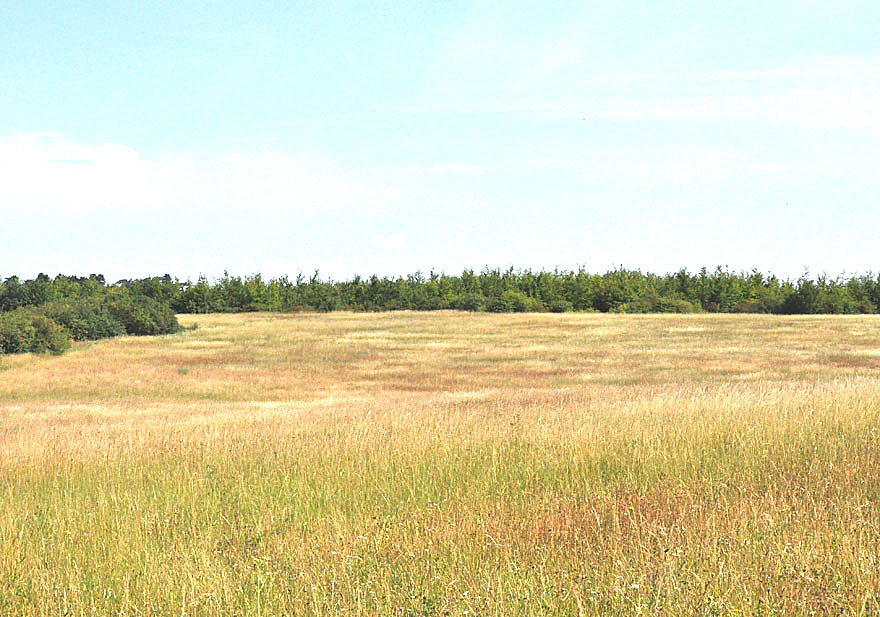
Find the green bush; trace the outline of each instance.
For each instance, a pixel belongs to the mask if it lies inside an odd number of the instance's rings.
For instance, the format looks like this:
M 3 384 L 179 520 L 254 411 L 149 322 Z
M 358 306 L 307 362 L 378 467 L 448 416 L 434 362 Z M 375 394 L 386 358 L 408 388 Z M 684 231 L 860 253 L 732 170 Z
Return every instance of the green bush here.
M 65 327 L 73 340 L 81 341 L 86 340 L 95 340 L 123 335 L 126 331 L 123 324 L 111 314 L 106 305 L 98 299 L 87 298 L 82 300 L 49 303 L 39 307 L 39 311 L 57 323 Z
M 122 324 L 127 334 L 134 335 L 157 335 L 178 332 L 180 327 L 175 315 L 169 307 L 145 296 L 121 296 L 108 300 L 107 307 L 110 315 Z
M 658 301 L 657 297 L 652 295 L 647 295 L 619 305 L 610 307 L 608 312 L 615 313 L 648 313 L 655 312 Z
M 423 298 L 421 298 L 413 302 L 412 306 L 413 310 L 426 310 L 424 311 L 439 310 L 449 308 L 448 304 L 442 297 L 436 296 L 430 296 Z
M 44 315 L 39 314 L 27 309 L 21 309 L 10 312 L 0 314 L 0 353 L 23 353 L 27 352 L 61 354 L 70 347 L 70 339 L 65 329 Z
M 755 313 L 766 314 L 778 312 L 781 302 L 775 298 L 751 298 L 739 302 L 734 305 L 733 312 L 740 313 Z
M 510 297 L 506 297 L 502 294 L 501 296 L 490 297 L 486 305 L 486 309 L 488 312 L 499 313 L 508 313 L 514 311 L 512 299 Z
M 487 305 L 486 310 L 499 313 L 508 312 L 538 312 L 544 309 L 543 305 L 537 300 L 528 296 L 522 292 L 511 290 L 505 290 L 501 295 L 490 298 Z
M 526 297 L 524 308 L 525 312 L 546 312 L 546 308 L 544 306 L 540 301 L 535 298 L 530 297 Z
M 174 314 L 168 306 L 146 296 L 140 295 L 119 294 L 103 299 L 88 298 L 84 300 L 48 303 L 35 309 L 66 328 L 74 340 L 95 340 L 127 334 L 138 335 L 153 335 L 177 332 L 180 327 Z
M 141 335 L 153 335 L 177 332 L 181 329 L 175 315 L 168 306 L 144 295 L 132 295 L 123 290 L 103 298 L 94 297 L 45 303 L 35 307 L 26 307 L 7 312 L 0 313 L 0 353 L 21 353 L 28 352 L 61 354 L 70 347 L 71 340 L 94 340 L 126 334 Z
M 22 311 L 20 309 L 5 313 L 0 313 L 0 353 L 23 353 L 29 351 L 30 343 L 34 335 L 34 330 L 29 320 Z
M 659 298 L 656 303 L 653 311 L 660 313 L 696 313 L 703 311 L 699 308 L 692 303 L 686 300 L 677 298 Z
M 627 303 L 622 304 L 617 307 L 612 308 L 610 312 L 629 313 L 695 313 L 702 312 L 701 308 L 686 300 L 678 298 L 659 297 L 653 294 L 648 294 Z
M 54 355 L 59 355 L 70 348 L 71 342 L 67 332 L 64 328 L 47 317 L 43 315 L 33 315 L 31 322 L 34 331 L 34 335 L 31 345 L 30 351 L 37 353 L 43 353 L 48 352 Z
M 573 304 L 569 301 L 564 299 L 555 299 L 550 302 L 547 306 L 547 309 L 551 312 L 556 313 L 571 312 L 574 308 Z
M 481 311 L 486 309 L 486 298 L 480 294 L 476 293 L 467 293 L 452 297 L 450 304 L 451 308 L 467 311 Z

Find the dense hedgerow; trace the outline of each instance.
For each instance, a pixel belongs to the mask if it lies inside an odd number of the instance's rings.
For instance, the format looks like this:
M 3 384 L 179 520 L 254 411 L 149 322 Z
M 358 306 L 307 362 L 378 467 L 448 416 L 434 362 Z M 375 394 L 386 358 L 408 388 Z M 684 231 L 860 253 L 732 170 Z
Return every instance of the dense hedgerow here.
M 107 300 L 104 305 L 107 313 L 124 327 L 125 333 L 132 335 L 157 335 L 177 332 L 180 328 L 175 315 L 169 306 L 146 296 L 123 296 Z
M 720 268 L 692 273 L 683 270 L 663 275 L 619 268 L 599 275 L 582 270 L 566 271 L 499 270 L 486 268 L 479 273 L 467 269 L 460 275 L 414 273 L 405 277 L 356 277 L 347 281 L 322 280 L 316 273 L 310 277 L 264 279 L 259 275 L 239 277 L 226 274 L 215 282 L 201 276 L 196 282 L 175 280 L 168 276 L 116 283 L 168 304 L 179 313 L 312 310 L 317 311 L 348 310 L 360 311 L 453 309 L 471 311 L 518 312 L 534 311 L 669 312 L 680 313 L 701 312 L 798 314 L 819 313 L 874 313 L 880 311 L 880 276 L 870 274 L 851 278 L 803 277 L 793 282 L 755 271 L 736 273 Z
M 51 302 L 37 307 L 38 311 L 65 327 L 73 340 L 94 340 L 126 334 L 133 335 L 153 335 L 173 333 L 180 329 L 175 315 L 169 306 L 143 295 L 114 294 L 103 298 L 89 298 L 81 300 Z
M 8 279 L 4 287 L 13 289 L 14 295 L 0 295 L 0 303 L 5 302 L 5 306 L 14 308 L 0 313 L 0 353 L 45 352 L 60 354 L 70 347 L 71 341 L 95 340 L 127 334 L 134 335 L 155 335 L 177 332 L 180 328 L 174 312 L 168 305 L 146 295 L 132 293 L 129 289 L 89 284 L 84 291 L 74 286 L 60 285 L 66 291 L 77 290 L 66 297 L 46 280 L 28 281 L 21 285 L 16 279 L 10 287 Z M 32 293 L 34 287 L 39 288 L 40 293 Z
M 104 299 L 100 298 L 84 298 L 86 299 L 51 302 L 38 307 L 39 311 L 66 329 L 72 339 L 80 341 L 107 338 L 121 335 L 126 333 L 126 329 L 123 323 L 114 317 L 106 308 Z
M 563 271 L 501 270 L 487 268 L 479 272 L 465 270 L 459 275 L 413 273 L 405 277 L 355 277 L 346 281 L 324 280 L 317 275 L 264 279 L 260 274 L 244 277 L 226 275 L 212 282 L 203 276 L 195 281 L 182 281 L 166 276 L 119 281 L 108 285 L 102 276 L 77 277 L 41 275 L 27 282 L 11 276 L 0 283 L 0 313 L 27 307 L 41 307 L 41 312 L 65 328 L 76 341 L 123 334 L 159 334 L 176 330 L 175 313 L 266 311 L 318 311 L 453 310 L 502 312 L 565 311 L 590 311 L 636 313 L 683 313 L 702 312 L 796 314 L 846 313 L 875 313 L 880 311 L 880 275 L 869 274 L 847 278 L 802 277 L 792 282 L 756 271 L 736 273 L 720 268 L 692 273 L 685 270 L 660 275 L 620 268 L 598 275 L 583 270 Z
M 0 353 L 23 353 L 27 352 L 61 354 L 70 347 L 70 339 L 67 332 L 64 328 L 45 316 L 32 309 L 24 308 L 0 314 Z

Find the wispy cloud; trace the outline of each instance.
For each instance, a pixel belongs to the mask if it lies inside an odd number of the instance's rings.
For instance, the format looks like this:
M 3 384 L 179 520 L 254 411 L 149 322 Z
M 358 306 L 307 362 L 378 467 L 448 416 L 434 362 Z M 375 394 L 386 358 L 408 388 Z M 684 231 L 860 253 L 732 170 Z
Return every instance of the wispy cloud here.
M 764 68 L 696 73 L 672 74 L 667 77 L 676 84 L 681 94 L 658 97 L 649 95 L 639 98 L 618 98 L 598 107 L 597 114 L 604 117 L 643 119 L 749 119 L 819 128 L 880 128 L 880 116 L 876 112 L 876 102 L 880 96 L 880 57 L 853 56 L 831 56 L 800 60 Z
M 510 89 L 480 100 L 462 100 L 396 108 L 397 112 L 469 115 L 522 114 L 564 119 L 649 120 L 704 120 L 737 119 L 816 128 L 880 128 L 880 114 L 876 113 L 876 101 L 880 99 L 880 56 L 834 56 L 809 59 L 764 68 L 705 72 L 629 73 L 604 73 L 584 75 L 574 79 L 569 76 L 547 85 L 541 96 L 522 96 L 522 91 Z M 549 64 L 566 64 L 568 55 L 562 48 L 559 58 Z
M 80 213 L 103 211 L 121 213 L 143 211 L 238 209 L 246 208 L 253 213 L 285 213 L 307 214 L 318 211 L 383 210 L 401 198 L 401 189 L 392 179 L 378 177 L 365 169 L 347 169 L 328 158 L 302 154 L 298 155 L 269 151 L 218 154 L 207 156 L 180 154 L 153 160 L 124 145 L 108 143 L 97 145 L 81 144 L 61 134 L 43 133 L 16 136 L 0 140 L 0 208 L 34 209 Z

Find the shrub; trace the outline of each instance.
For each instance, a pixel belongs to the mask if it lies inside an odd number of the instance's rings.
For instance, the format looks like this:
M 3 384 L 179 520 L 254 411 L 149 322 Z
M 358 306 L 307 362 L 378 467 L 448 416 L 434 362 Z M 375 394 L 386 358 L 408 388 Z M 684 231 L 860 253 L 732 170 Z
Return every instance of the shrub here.
M 659 298 L 653 310 L 660 313 L 695 313 L 702 312 L 700 308 L 696 306 L 692 303 L 686 300 L 677 298 Z
M 752 298 L 736 303 L 732 310 L 737 313 L 760 313 L 764 314 L 777 312 L 781 306 L 781 301 L 774 298 Z
M 652 294 L 647 294 L 630 302 L 621 305 L 615 309 L 611 309 L 611 312 L 632 313 L 695 313 L 702 312 L 701 308 L 686 300 L 678 298 L 659 297 Z
M 65 327 L 73 340 L 95 340 L 117 336 L 125 334 L 125 326 L 111 314 L 106 305 L 99 300 L 90 298 L 77 301 L 56 302 L 47 304 L 39 307 L 39 311 L 57 323 Z
M 543 310 L 543 305 L 537 300 L 528 296 L 522 292 L 511 290 L 505 290 L 501 295 L 490 298 L 486 309 L 491 312 L 535 312 Z
M 20 310 L 16 310 L 5 313 L 0 313 L 0 353 L 23 353 L 28 351 L 29 345 L 33 337 L 33 328 Z
M 612 313 L 648 313 L 655 312 L 658 302 L 657 296 L 651 295 L 645 295 L 629 302 L 623 303 L 616 306 L 612 306 L 608 311 Z
M 467 293 L 452 297 L 450 304 L 451 308 L 467 311 L 481 311 L 486 309 L 486 298 L 480 294 L 476 293 Z
M 172 333 L 179 331 L 180 326 L 174 314 L 169 307 L 145 296 L 120 296 L 107 301 L 107 307 L 110 314 L 123 325 L 126 333 L 133 335 L 154 335 Z
M 23 353 L 27 352 L 61 354 L 70 347 L 70 339 L 65 329 L 47 317 L 28 309 L 20 309 L 12 312 L 0 314 L 0 353 Z
M 27 307 L 0 314 L 0 353 L 19 353 L 28 352 L 61 354 L 70 347 L 71 340 L 94 340 L 126 334 L 161 334 L 177 332 L 181 329 L 174 314 L 169 307 L 149 297 L 124 292 L 103 298 L 90 298 L 46 303 L 38 307 Z
M 526 297 L 524 305 L 525 312 L 545 312 L 546 309 L 541 301 L 535 298 L 530 297 Z
M 503 295 L 491 297 L 489 298 L 485 309 L 489 312 L 497 313 L 514 312 L 513 304 L 510 298 Z
M 31 320 L 31 324 L 35 333 L 29 350 L 36 353 L 43 353 L 48 352 L 54 355 L 59 355 L 70 348 L 71 342 L 67 332 L 64 328 L 47 317 L 43 315 L 34 315 Z
M 573 305 L 570 301 L 563 299 L 556 299 L 551 301 L 547 307 L 550 312 L 557 313 L 569 312 L 574 309 Z
M 449 307 L 448 303 L 441 296 L 428 296 L 414 301 L 412 307 L 415 310 L 424 310 L 428 311 L 445 309 Z

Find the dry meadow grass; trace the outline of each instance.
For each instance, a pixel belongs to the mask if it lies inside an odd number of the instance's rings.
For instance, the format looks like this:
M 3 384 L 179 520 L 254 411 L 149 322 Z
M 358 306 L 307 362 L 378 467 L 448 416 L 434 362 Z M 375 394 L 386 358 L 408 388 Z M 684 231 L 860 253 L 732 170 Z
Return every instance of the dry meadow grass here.
M 879 615 L 880 602 L 880 321 L 874 317 L 495 315 L 450 313 L 185 316 L 201 328 L 168 337 L 116 339 L 78 347 L 61 357 L 23 355 L 0 358 L 0 615 Z

